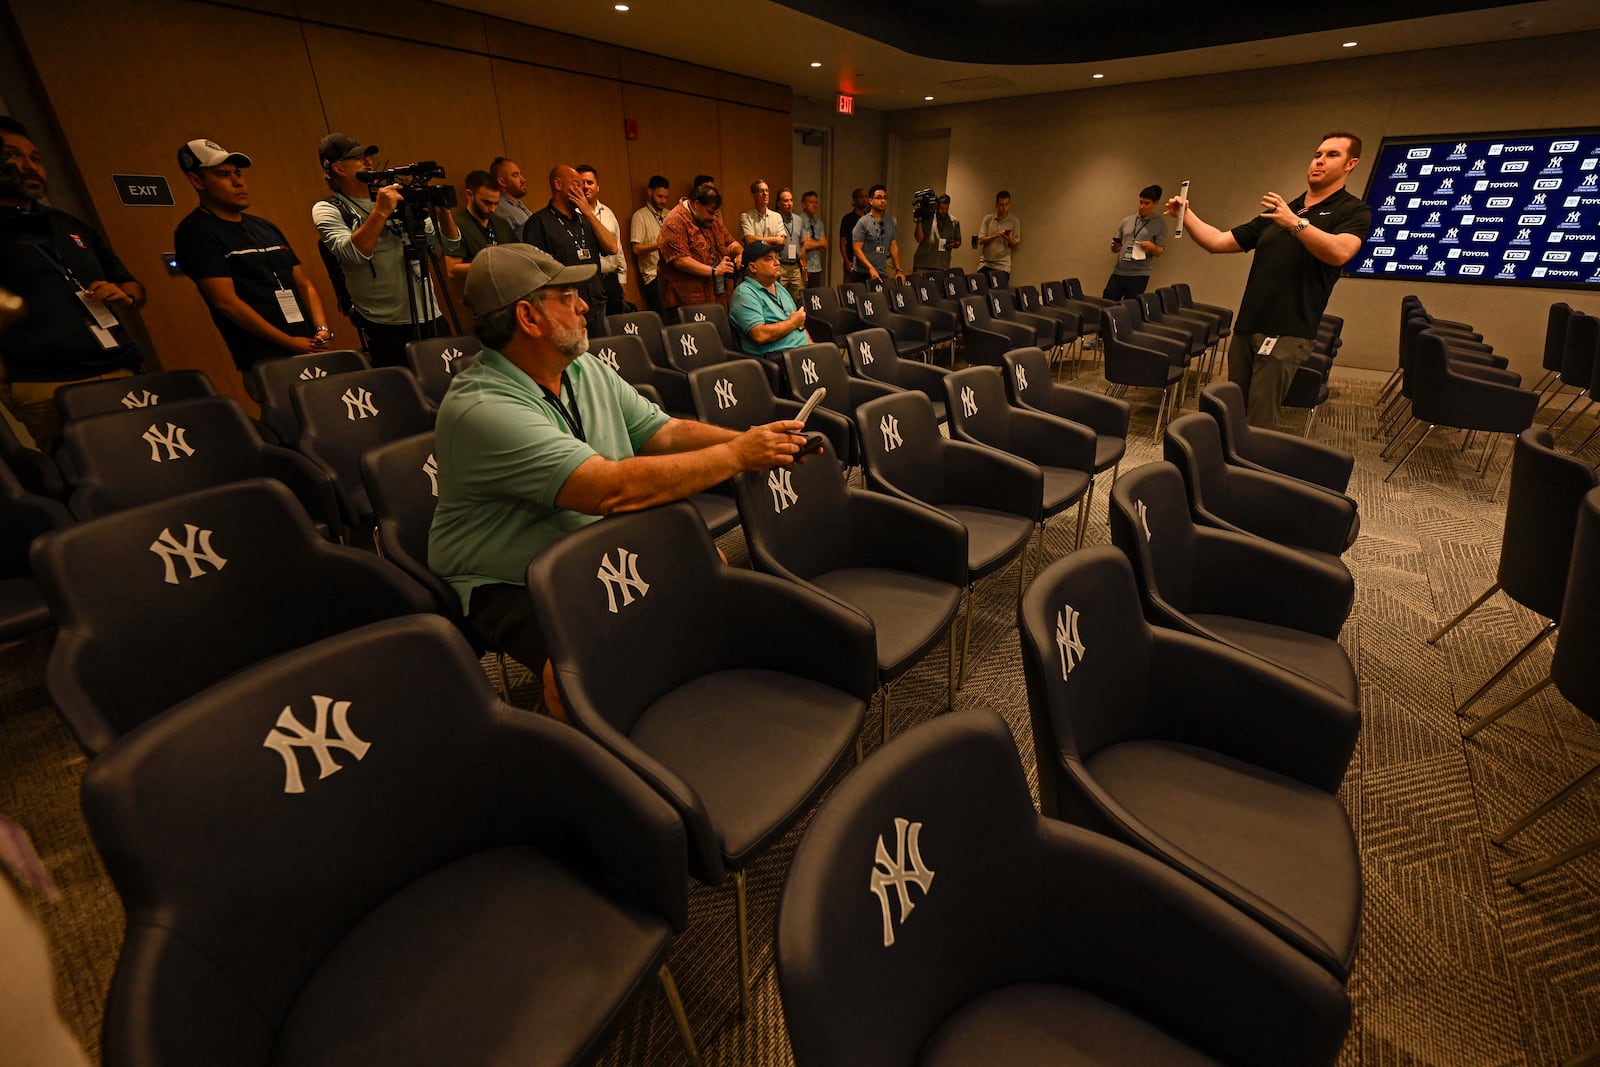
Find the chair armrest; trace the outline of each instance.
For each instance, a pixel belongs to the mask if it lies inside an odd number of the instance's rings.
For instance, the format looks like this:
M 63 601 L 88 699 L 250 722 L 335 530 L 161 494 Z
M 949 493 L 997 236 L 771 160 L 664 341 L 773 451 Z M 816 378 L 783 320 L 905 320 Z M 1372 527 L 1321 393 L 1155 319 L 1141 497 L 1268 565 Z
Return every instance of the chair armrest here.
M 903 570 L 964 587 L 967 583 L 967 531 L 961 523 L 932 507 L 879 493 L 851 489 L 849 496 L 852 534 L 852 565 Z
M 925 393 L 931 400 L 942 404 L 946 400 L 944 379 L 951 373 L 949 369 L 902 358 L 898 363 L 897 380 L 902 387 Z
M 999 366 L 1003 364 L 1002 356 L 1018 346 L 1009 335 L 974 325 L 968 324 L 963 326 L 964 346 L 966 359 L 969 365 L 988 365 Z
M 687 927 L 688 869 L 686 831 L 678 814 L 664 797 L 599 745 L 560 724 L 502 705 L 500 715 L 506 735 L 496 752 L 501 764 L 500 782 L 515 783 L 516 796 L 505 799 L 523 809 L 533 826 L 554 822 L 561 838 L 574 842 L 606 878 L 652 912 L 664 916 L 679 933 Z
M 1053 382 L 1045 397 L 1048 406 L 1037 408 L 1049 414 L 1087 426 L 1098 435 L 1111 437 L 1126 438 L 1131 418 L 1132 405 L 1124 400 Z
M 1341 494 L 1347 489 L 1354 464 L 1354 455 L 1329 445 L 1273 430 L 1251 429 L 1251 439 L 1257 465 L 1277 473 L 1299 478 Z
M 990 318 L 984 327 L 1009 339 L 1009 343 L 1006 350 L 1019 347 L 1048 347 L 1039 345 L 1038 329 L 1026 323 Z M 1055 324 L 1050 322 L 1048 330 L 1049 338 L 1055 335 Z
M 1539 396 L 1532 391 L 1459 373 L 1449 367 L 1439 400 L 1448 405 L 1471 405 L 1477 414 L 1484 415 L 1471 428 L 1490 431 L 1519 433 L 1531 425 L 1539 402 Z
M 324 523 L 335 538 L 341 537 L 344 530 L 339 494 L 332 474 L 322 465 L 297 452 L 277 446 L 262 445 L 263 473 L 282 482 L 292 491 L 314 521 Z
M 1355 519 L 1356 505 L 1350 498 L 1333 494 L 1295 479 L 1230 466 L 1227 471 L 1230 512 L 1234 522 L 1252 532 L 1279 544 L 1317 549 L 1335 556 L 1341 555 L 1349 546 L 1349 533 Z
M 1054 339 L 1060 337 L 1062 324 L 1060 320 L 1047 316 L 1035 314 L 1031 312 L 1013 311 L 1004 321 L 1013 322 L 1033 329 L 1038 337 Z
M 1358 709 L 1321 685 L 1232 647 L 1176 631 L 1156 627 L 1148 692 L 1149 728 L 1153 736 L 1196 745 L 1275 772 L 1333 794 L 1342 783 L 1359 734 L 1360 716 Z
M 875 399 L 902 391 L 899 387 L 872 379 L 857 377 L 853 373 L 848 377 L 849 405 L 851 410 Z
M 1013 409 L 1010 413 L 1013 453 L 1036 464 L 1081 470 L 1092 478 L 1095 470 L 1096 438 L 1094 431 L 1083 425 L 1041 412 Z
M 892 312 L 886 316 L 893 334 L 905 340 L 925 345 L 930 341 L 929 323 L 918 317 L 902 313 Z
M 726 567 L 721 601 L 722 639 L 727 641 L 732 662 L 744 667 L 757 667 L 811 679 L 860 698 L 864 709 L 877 687 L 876 635 L 871 621 L 862 613 L 818 592 L 778 577 Z
M 1002 452 L 982 446 L 958 441 L 943 442 L 944 501 L 975 505 L 1018 515 L 1038 522 L 1042 515 L 1043 473 L 1033 464 Z
M 1213 1057 L 1237 1067 L 1281 1067 L 1286 1064 L 1331 1065 L 1337 1057 L 1351 1021 L 1348 994 L 1329 971 L 1219 897 L 1159 861 L 1101 835 L 1063 822 L 1041 818 L 1037 876 L 1043 900 L 1056 903 L 1044 913 L 1030 951 L 1041 974 L 1095 992 Z
M 1196 528 L 1191 612 L 1230 615 L 1287 627 L 1336 639 L 1353 604 L 1354 580 L 1346 567 L 1262 539 L 1220 530 Z

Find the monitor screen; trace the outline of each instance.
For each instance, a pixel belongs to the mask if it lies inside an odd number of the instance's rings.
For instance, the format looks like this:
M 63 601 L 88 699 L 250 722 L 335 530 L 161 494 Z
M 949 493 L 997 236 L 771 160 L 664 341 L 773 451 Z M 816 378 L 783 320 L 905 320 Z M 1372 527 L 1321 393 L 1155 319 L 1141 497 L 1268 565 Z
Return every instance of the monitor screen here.
M 1505 285 L 1552 287 L 1600 291 L 1600 128 L 1384 139 L 1371 161 L 1365 198 L 1372 211 L 1372 229 L 1359 254 L 1344 267 L 1344 276 Z

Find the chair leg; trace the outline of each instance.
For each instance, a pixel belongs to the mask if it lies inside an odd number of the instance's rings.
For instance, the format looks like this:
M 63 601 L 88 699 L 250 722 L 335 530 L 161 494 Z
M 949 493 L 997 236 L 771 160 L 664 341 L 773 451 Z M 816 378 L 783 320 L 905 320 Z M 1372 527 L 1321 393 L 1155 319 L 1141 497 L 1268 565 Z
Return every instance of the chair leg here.
M 702 1062 L 691 1025 L 674 979 L 667 965 L 663 964 L 658 971 L 658 979 L 673 1014 L 680 1038 L 692 1067 L 701 1067 Z
M 494 654 L 498 683 L 502 698 L 506 703 L 510 704 L 510 694 L 507 675 L 505 667 L 505 654 L 497 649 Z
M 1075 539 L 1074 550 L 1081 549 L 1091 509 L 1095 485 L 1095 481 L 1092 477 L 1089 486 L 1079 504 Z
M 1559 444 L 1571 431 L 1594 404 L 1594 400 L 1591 398 L 1585 401 L 1584 407 L 1580 409 L 1559 436 L 1556 437 L 1554 443 Z
M 1483 604 L 1491 597 L 1502 588 L 1501 583 L 1497 581 L 1487 589 L 1480 596 L 1434 633 L 1426 640 L 1427 644 L 1434 645 L 1447 633 Z
M 1477 733 L 1552 684 L 1552 680 L 1548 675 L 1545 679 L 1526 689 L 1506 704 L 1471 723 L 1463 732 L 1463 738 L 1471 738 Z
M 1417 421 L 1414 416 L 1408 416 L 1404 423 L 1400 424 L 1399 428 L 1380 452 L 1380 459 L 1387 459 L 1390 454 L 1409 433 L 1411 428 Z
M 1435 427 L 1431 423 L 1412 447 L 1383 479 L 1386 484 L 1394 473 L 1408 460 L 1427 438 Z M 1402 439 L 1397 436 L 1396 441 Z
M 1600 424 L 1597 424 L 1596 428 L 1578 445 L 1572 451 L 1573 456 L 1583 452 L 1596 437 L 1600 435 Z
M 1543 803 L 1503 830 L 1491 837 L 1491 841 L 1497 845 L 1503 845 L 1513 837 L 1553 810 L 1600 774 L 1600 763 L 1598 763 Z
M 1580 856 L 1600 847 L 1600 835 L 1547 859 L 1515 870 L 1506 879 L 1511 886 L 1520 886 L 1532 878 L 1553 870 Z M 1600 1047 L 1567 1062 L 1567 1064 L 1593 1064 L 1600 1063 Z
M 1309 439 L 1311 435 L 1311 431 L 1317 415 L 1321 406 L 1315 406 L 1309 409 L 1305 426 L 1303 436 Z
M 964 632 L 959 672 L 956 686 L 958 690 L 964 686 L 965 670 L 970 644 L 971 617 L 975 600 L 974 584 L 969 583 L 965 597 Z
M 734 880 L 737 910 L 737 931 L 740 992 L 740 1004 L 739 1008 L 741 1020 L 748 1018 L 751 1006 L 749 944 L 746 875 L 744 870 L 734 871 Z
M 1583 389 L 1576 393 L 1568 403 L 1549 425 L 1550 430 L 1553 432 L 1557 426 L 1567 414 L 1578 400 L 1587 396 L 1587 389 Z
M 953 615 L 948 628 L 947 639 L 948 650 L 947 657 L 947 712 L 953 711 L 956 688 L 956 620 Z
M 1558 623 L 1552 619 L 1539 631 L 1511 658 L 1456 708 L 1456 714 L 1461 714 L 1496 685 L 1505 677 L 1542 642 L 1555 633 Z
M 1491 495 L 1491 503 L 1497 500 L 1501 491 L 1508 479 L 1511 470 L 1513 466 L 1514 446 L 1513 447 L 1513 452 L 1502 466 L 1502 469 Z
M 1018 577 L 1017 596 L 1019 606 L 1025 590 L 1027 567 L 1027 561 L 1029 554 L 1029 545 L 1025 542 L 1022 550 L 1018 556 L 1018 567 L 1019 573 Z M 1039 525 L 1039 532 L 1042 546 L 1042 524 Z

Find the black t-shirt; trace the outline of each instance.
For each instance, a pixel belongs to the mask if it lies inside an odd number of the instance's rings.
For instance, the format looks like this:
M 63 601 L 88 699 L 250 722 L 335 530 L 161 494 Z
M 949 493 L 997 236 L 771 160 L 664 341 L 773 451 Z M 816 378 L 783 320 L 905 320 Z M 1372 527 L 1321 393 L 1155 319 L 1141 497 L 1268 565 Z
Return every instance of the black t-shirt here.
M 853 235 L 855 226 L 863 216 L 852 210 L 844 215 L 841 219 L 839 229 L 839 238 L 848 245 L 853 244 Z M 853 248 L 850 254 L 853 260 Z
M 51 237 L 43 245 L 17 239 L 15 224 L 0 223 L 0 285 L 23 298 L 28 314 L 0 336 L 0 354 L 12 380 L 39 382 L 78 380 L 123 368 L 139 368 L 141 353 L 122 324 L 109 331 L 120 347 L 104 349 L 91 331 L 93 320 L 76 293 L 101 279 L 118 284 L 135 281 L 107 242 L 84 222 L 62 211 L 42 206 L 35 210 L 45 218 Z
M 1230 231 L 1242 250 L 1255 252 L 1234 327 L 1236 332 L 1315 339 L 1318 326 L 1341 268 L 1318 261 L 1303 245 L 1300 239 L 1270 220 L 1257 217 Z M 1305 210 L 1305 193 L 1290 202 L 1290 208 L 1319 229 L 1334 234 L 1353 234 L 1364 240 L 1370 229 L 1371 211 L 1364 201 L 1343 189 Z
M 532 214 L 524 225 L 522 240 L 544 251 L 565 265 L 594 265 L 598 269 L 595 276 L 577 287 L 583 299 L 591 307 L 586 320 L 591 335 L 601 335 L 604 331 L 604 314 L 621 313 L 621 308 L 607 309 L 598 270 L 603 251 L 586 217 L 576 210 L 570 215 L 563 215 L 555 209 L 552 203 Z
M 275 294 L 280 288 L 291 291 L 299 305 L 299 293 L 294 284 L 293 271 L 300 262 L 280 230 L 270 221 L 245 214 L 239 222 L 225 220 L 199 207 L 182 220 L 175 231 L 175 250 L 180 269 L 191 279 L 230 278 L 240 299 L 270 324 L 290 336 L 312 337 L 318 324 L 311 322 L 310 310 L 300 305 L 301 322 L 289 323 Z M 211 306 L 211 316 L 241 371 L 261 360 L 291 353 L 247 330 Z

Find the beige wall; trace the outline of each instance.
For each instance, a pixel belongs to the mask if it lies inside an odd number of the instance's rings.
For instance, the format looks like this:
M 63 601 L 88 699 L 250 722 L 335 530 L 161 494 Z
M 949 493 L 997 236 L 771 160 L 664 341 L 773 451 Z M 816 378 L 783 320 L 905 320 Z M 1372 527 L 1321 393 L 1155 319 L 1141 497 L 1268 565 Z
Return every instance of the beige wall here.
M 833 99 L 823 102 L 796 97 L 793 112 L 795 125 L 827 130 L 830 136 L 831 172 L 828 188 L 822 191 L 821 215 L 826 223 L 832 276 L 836 282 L 841 278 L 842 262 L 836 249 L 839 220 L 850 207 L 850 193 L 854 187 L 866 187 L 879 182 L 887 182 L 886 113 L 858 107 L 852 116 L 838 115 Z M 903 248 L 906 263 L 910 262 L 909 252 Z
M 455 183 L 499 154 L 518 159 L 530 179 L 529 201 L 541 205 L 548 197 L 545 176 L 553 162 L 591 162 L 600 172 L 603 198 L 625 222 L 642 201 L 644 182 L 659 171 L 682 190 L 696 171 L 716 174 L 729 196 L 725 214 L 733 229 L 749 197 L 739 194 L 757 173 L 780 186 L 791 168 L 791 92 L 777 85 L 415 0 L 389 0 L 381 6 L 344 0 L 256 0 L 228 5 L 194 0 L 144 0 L 136 5 L 99 0 L 10 0 L 23 43 L 66 149 L 48 162 L 60 180 L 80 175 L 95 214 L 122 259 L 150 291 L 142 316 L 161 365 L 205 370 L 222 390 L 244 399 L 238 375 L 191 281 L 166 275 L 157 257 L 172 247 L 172 230 L 196 202 L 174 159 L 179 144 L 201 135 L 251 155 L 252 212 L 279 224 L 324 298 L 340 345 L 354 342 L 354 329 L 332 312 L 332 293 L 315 250 L 309 205 L 326 193 L 314 152 L 319 138 L 333 129 L 376 143 L 392 165 L 435 158 Z M 173 208 L 123 207 L 111 186 L 112 173 L 165 174 L 178 202 Z M 626 140 L 624 119 L 636 122 L 637 140 Z
M 886 124 L 890 136 L 950 129 L 949 190 L 970 233 L 998 187 L 1009 187 L 1025 231 L 1015 268 L 1023 280 L 1076 276 L 1097 293 L 1113 265 L 1108 239 L 1120 217 L 1133 211 L 1139 188 L 1154 182 L 1173 194 L 1184 177 L 1193 180 L 1191 200 L 1204 219 L 1227 228 L 1253 215 L 1261 193 L 1270 189 L 1291 197 L 1304 189 L 1305 166 L 1321 133 L 1336 126 L 1354 130 L 1374 152 L 1383 136 L 1524 129 L 1600 123 L 1600 34 L 1591 33 L 1065 93 L 962 106 L 891 113 Z M 1413 291 L 1438 315 L 1477 323 L 1525 375 L 1538 367 L 1547 307 L 1558 299 L 1600 314 L 1600 296 L 1569 291 L 1344 278 L 1337 286 L 1328 310 L 1347 318 L 1342 365 L 1390 368 L 1395 359 L 1399 297 Z M 1155 267 L 1156 282 L 1189 281 L 1199 300 L 1236 307 L 1249 265 L 1246 256 L 1208 256 L 1190 241 L 1169 239 L 1169 251 Z M 1366 173 L 1358 167 L 1351 189 L 1359 195 L 1365 188 Z

